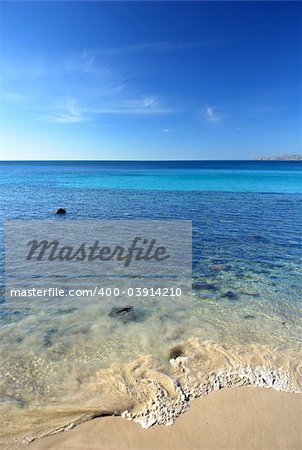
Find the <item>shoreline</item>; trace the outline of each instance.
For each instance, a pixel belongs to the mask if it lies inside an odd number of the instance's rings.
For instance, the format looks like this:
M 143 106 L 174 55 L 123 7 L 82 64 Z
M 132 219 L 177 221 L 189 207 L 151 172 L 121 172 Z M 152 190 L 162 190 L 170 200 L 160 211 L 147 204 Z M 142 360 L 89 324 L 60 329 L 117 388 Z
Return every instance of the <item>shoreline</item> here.
M 274 449 L 286 449 L 299 450 L 302 445 L 302 435 L 300 430 L 302 418 L 302 394 L 279 392 L 273 389 L 250 387 L 244 386 L 236 389 L 232 388 L 218 390 L 201 398 L 193 400 L 188 411 L 182 414 L 172 426 L 156 426 L 146 430 L 138 424 L 119 417 L 110 416 L 99 418 L 83 424 L 70 431 L 60 433 L 39 439 L 26 446 L 20 447 L 35 450 L 101 449 L 146 450 L 171 449 L 175 450 L 220 449 L 230 449 L 234 450 L 253 449 L 269 450 Z
M 15 436 L 8 432 L 12 420 L 18 422 L 18 417 L 22 410 L 10 411 L 6 418 L 6 428 L 4 421 L 2 445 L 8 445 L 0 448 L 17 448 L 22 444 L 31 444 L 47 438 L 82 426 L 84 422 L 89 423 L 97 417 L 116 416 L 136 422 L 143 428 L 153 428 L 153 425 L 173 425 L 189 410 L 196 399 L 209 398 L 218 391 L 226 391 L 230 388 L 242 387 L 246 388 L 265 387 L 286 395 L 302 394 L 300 375 L 302 368 L 301 363 L 294 351 L 285 352 L 260 345 L 253 345 L 230 350 L 227 346 L 210 343 L 199 338 L 192 338 L 173 350 L 184 355 L 163 363 L 151 356 L 142 357 L 126 364 L 115 365 L 110 368 L 97 371 L 91 379 L 78 378 L 78 383 L 74 387 L 74 396 L 72 404 L 62 402 L 55 406 L 30 410 L 24 424 L 21 414 L 19 418 L 20 421 Z

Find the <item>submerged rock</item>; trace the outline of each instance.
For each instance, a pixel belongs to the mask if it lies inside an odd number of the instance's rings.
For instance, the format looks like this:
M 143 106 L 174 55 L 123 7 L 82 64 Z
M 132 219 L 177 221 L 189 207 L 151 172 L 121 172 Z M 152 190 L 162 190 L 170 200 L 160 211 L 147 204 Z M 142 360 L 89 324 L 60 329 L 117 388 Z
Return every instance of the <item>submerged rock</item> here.
M 238 295 L 234 292 L 232 291 L 227 291 L 221 294 L 222 299 L 223 298 L 227 298 L 231 300 L 236 300 L 238 299 Z
M 244 319 L 250 320 L 248 319 L 253 319 L 257 318 L 253 315 L 248 315 L 250 314 L 246 315 L 245 314 Z
M 143 321 L 145 317 L 145 312 L 139 309 L 134 309 L 133 305 L 127 305 L 125 306 L 116 306 L 112 308 L 109 314 L 109 317 L 112 317 L 120 320 L 124 323 L 126 323 L 131 321 L 140 322 L 138 321 Z
M 192 284 L 192 288 L 196 290 L 204 290 L 215 291 L 218 289 L 213 285 L 205 282 L 201 282 L 197 281 L 199 282 L 193 282 Z
M 113 307 L 110 312 L 109 315 L 109 316 L 113 316 L 123 314 L 128 313 L 134 310 L 134 307 L 131 305 L 127 305 L 123 307 Z
M 46 332 L 43 338 L 43 346 L 46 348 L 48 348 L 52 346 L 53 344 L 53 340 L 55 336 L 58 333 L 59 329 L 54 327 L 46 331 Z
M 58 208 L 56 212 L 56 214 L 65 214 L 68 212 L 63 208 Z
M 177 347 L 172 348 L 169 353 L 169 359 L 175 359 L 184 355 L 184 354 L 183 350 L 181 346 L 175 346 Z
M 255 234 L 254 239 L 260 243 L 269 243 L 269 240 L 266 238 L 260 235 L 256 235 Z

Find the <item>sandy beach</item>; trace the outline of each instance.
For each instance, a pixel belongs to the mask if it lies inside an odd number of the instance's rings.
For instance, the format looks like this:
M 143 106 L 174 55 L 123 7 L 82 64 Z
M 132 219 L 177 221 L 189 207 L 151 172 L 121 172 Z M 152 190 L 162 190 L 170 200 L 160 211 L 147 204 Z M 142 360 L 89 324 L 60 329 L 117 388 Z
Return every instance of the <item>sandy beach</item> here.
M 235 450 L 251 449 L 264 450 L 287 449 L 298 450 L 302 448 L 302 394 L 278 392 L 273 389 L 246 387 L 231 389 L 222 389 L 202 398 L 192 401 L 190 409 L 178 419 L 174 425 L 168 427 L 158 426 L 145 430 L 139 424 L 117 417 L 107 417 L 99 418 L 79 426 L 73 430 L 44 438 L 34 442 L 27 447 L 33 450 L 46 450 L 97 449 L 146 450 L 171 449 L 175 450 L 214 449 L 230 449 Z

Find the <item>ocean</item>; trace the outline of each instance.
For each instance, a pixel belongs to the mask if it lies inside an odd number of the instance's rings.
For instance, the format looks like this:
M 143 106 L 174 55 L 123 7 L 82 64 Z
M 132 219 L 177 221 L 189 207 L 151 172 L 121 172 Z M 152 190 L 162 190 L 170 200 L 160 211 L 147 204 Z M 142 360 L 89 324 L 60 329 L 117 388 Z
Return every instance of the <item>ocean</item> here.
M 302 282 L 301 273 L 302 187 L 302 162 L 275 161 L 45 161 L 19 162 L 0 162 L 1 248 L 0 367 L 0 442 L 25 442 L 56 431 L 70 428 L 86 420 L 107 414 L 121 414 L 147 427 L 156 423 L 170 424 L 188 407 L 190 399 L 223 387 L 246 384 L 272 387 L 286 391 L 301 391 Z M 75 303 L 71 300 L 53 309 L 11 308 L 4 301 L 4 221 L 12 219 L 31 220 L 192 220 L 192 253 L 193 293 L 182 308 L 170 309 L 168 305 L 145 301 L 142 306 L 144 313 L 140 320 L 119 321 L 109 317 L 110 305 L 99 300 Z M 65 216 L 54 215 L 59 206 L 68 210 Z

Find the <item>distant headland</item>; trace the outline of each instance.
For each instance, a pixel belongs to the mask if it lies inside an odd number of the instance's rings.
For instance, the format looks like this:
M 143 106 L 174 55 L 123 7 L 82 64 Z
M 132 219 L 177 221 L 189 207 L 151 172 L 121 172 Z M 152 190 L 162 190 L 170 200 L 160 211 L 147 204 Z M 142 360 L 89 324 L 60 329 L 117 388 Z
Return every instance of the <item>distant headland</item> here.
M 257 157 L 253 158 L 253 160 L 257 160 L 274 161 L 301 161 L 302 159 L 302 155 L 296 154 L 291 154 L 293 155 L 288 154 L 284 154 L 282 155 L 277 156 L 273 156 Z

